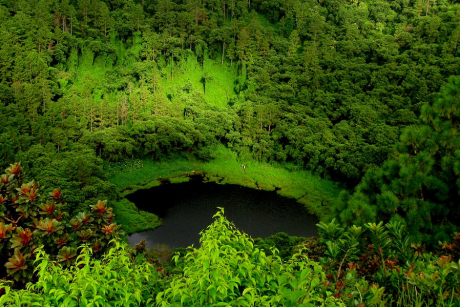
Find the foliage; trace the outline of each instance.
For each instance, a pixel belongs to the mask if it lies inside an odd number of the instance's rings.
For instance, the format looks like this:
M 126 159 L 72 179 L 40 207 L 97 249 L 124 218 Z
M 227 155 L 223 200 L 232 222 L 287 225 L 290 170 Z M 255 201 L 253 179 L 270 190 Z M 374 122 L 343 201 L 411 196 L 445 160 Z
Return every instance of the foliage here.
M 452 257 L 453 260 L 456 261 L 460 260 L 460 233 L 455 233 L 453 236 L 452 242 L 448 243 L 445 243 L 439 242 L 442 248 L 442 254 L 444 254 Z
M 289 259 L 281 260 L 276 249 L 270 249 L 270 255 L 255 246 L 253 240 L 238 230 L 225 218 L 222 209 L 214 217 L 214 223 L 201 233 L 201 243 L 199 248 L 190 247 L 174 255 L 175 266 L 171 267 L 156 257 L 166 256 L 165 249 L 148 250 L 143 242 L 131 249 L 123 243 L 112 242 L 112 247 L 98 259 L 94 258 L 93 251 L 87 244 L 80 247 L 74 265 L 66 266 L 59 256 L 55 259 L 45 253 L 43 246 L 36 249 L 34 266 L 38 278 L 36 283 L 29 283 L 26 289 L 14 290 L 5 280 L 0 285 L 0 290 L 5 292 L 0 301 L 5 306 L 23 306 L 27 304 L 45 306 L 103 305 L 118 306 L 331 306 L 457 306 L 460 302 L 460 262 L 453 262 L 451 256 L 440 256 L 420 251 L 402 225 L 394 222 L 385 225 L 368 223 L 365 228 L 352 227 L 347 229 L 342 228 L 335 222 L 319 224 L 324 246 L 315 240 L 308 240 L 297 248 Z M 323 255 L 319 259 L 321 264 L 310 260 L 307 256 L 315 252 Z
M 64 266 L 71 266 L 77 258 L 76 247 L 83 243 L 88 244 L 95 253 L 101 253 L 114 238 L 119 238 L 121 227 L 114 223 L 112 209 L 107 206 L 107 201 L 99 201 L 94 205 L 90 205 L 90 212 L 81 212 L 69 220 L 64 196 L 58 188 L 49 194 L 47 198 L 41 196 L 39 185 L 33 181 L 25 183 L 24 173 L 20 163 L 16 163 L 11 165 L 1 177 L 0 188 L 0 218 L 4 221 L 0 223 L 0 246 L 2 262 L 8 260 L 5 265 L 8 276 L 22 283 L 32 280 L 34 268 L 33 261 L 38 246 L 43 245 L 43 250 Z
M 306 239 L 301 237 L 290 236 L 283 232 L 281 232 L 270 236 L 264 239 L 258 238 L 254 239 L 254 246 L 264 251 L 268 255 L 272 255 L 272 250 L 276 250 L 279 257 L 284 261 L 288 260 L 293 255 L 294 249 L 298 245 Z
M 368 221 L 399 221 L 404 220 L 411 234 L 428 241 L 428 230 L 433 234 L 433 239 L 444 241 L 456 228 L 456 223 L 460 214 L 458 203 L 460 189 L 458 155 L 460 151 L 457 127 L 460 117 L 460 77 L 452 77 L 442 88 L 435 102 L 431 105 L 424 105 L 419 124 L 409 127 L 404 131 L 392 157 L 379 169 L 369 171 L 358 186 L 354 194 L 350 197 L 345 196 L 343 201 L 336 210 L 342 222 L 354 223 Z
M 407 234 L 406 226 L 398 222 L 390 222 L 385 225 L 381 222 L 377 224 L 373 223 L 366 224 L 364 228 L 353 226 L 346 229 L 340 227 L 335 220 L 329 223 L 322 222 L 318 225 L 322 239 L 327 246 L 327 250 L 320 262 L 325 269 L 329 288 L 336 289 L 336 297 L 352 297 L 362 303 L 387 304 L 391 302 L 397 306 L 404 306 L 408 305 L 421 306 L 425 304 L 429 306 L 453 306 L 460 303 L 460 279 L 459 262 L 452 261 L 451 256 L 443 255 L 435 256 L 423 252 L 411 236 Z M 360 297 L 366 288 L 362 286 L 364 281 L 373 284 L 370 292 L 363 294 L 367 296 L 364 300 Z M 359 293 L 355 292 L 356 287 Z
M 0 260 L 7 263 L 7 270 L 17 278 L 30 278 L 36 245 L 44 243 L 44 249 L 64 265 L 70 265 L 77 256 L 75 243 L 90 242 L 97 251 L 97 238 L 107 243 L 115 227 L 100 213 L 108 207 L 97 200 L 117 197 L 114 185 L 123 188 L 122 196 L 144 185 L 155 185 L 159 176 L 189 172 L 192 163 L 209 162 L 203 168 L 210 180 L 272 190 L 279 186 L 281 195 L 294 197 L 326 221 L 333 210 L 340 223 L 322 223 L 323 243 L 309 242 L 311 256 L 324 254 L 328 288 L 337 296 L 360 297 L 355 304 L 383 304 L 387 298 L 397 304 L 443 304 L 456 299 L 452 281 L 457 279 L 457 264 L 438 257 L 422 259 L 422 249 L 413 242 L 447 242 L 452 232 L 458 232 L 459 203 L 458 93 L 460 85 L 459 72 L 460 5 L 452 0 L 435 1 L 239 0 L 216 1 L 66 0 L 0 1 L 0 127 L 0 167 L 8 167 L 10 161 L 21 161 L 26 171 L 42 185 L 15 177 L 16 165 L 3 177 L 0 189 Z M 315 172 L 324 178 L 337 180 L 352 188 L 360 182 L 353 195 L 343 191 L 339 204 L 333 204 L 338 186 L 303 173 L 287 173 L 264 162 Z M 152 221 L 156 223 L 155 217 L 139 218 L 130 204 L 120 201 L 114 209 L 125 215 L 119 219 L 133 231 Z M 145 164 L 109 171 L 113 184 L 105 181 L 101 159 L 108 165 L 131 159 Z M 54 185 L 60 186 L 69 206 L 53 198 L 46 201 L 38 195 L 52 192 Z M 451 243 L 442 243 L 446 254 L 458 260 L 458 237 Z M 256 290 L 237 290 L 241 301 Z M 219 157 L 222 147 L 231 152 L 230 159 Z M 408 263 L 414 265 L 410 282 Z M 241 175 L 240 163 L 249 165 Z M 372 280 L 382 287 L 368 286 Z
M 71 207 L 77 212 L 98 200 L 115 197 L 113 186 L 107 183 L 100 169 L 102 161 L 115 162 L 131 159 L 169 160 L 180 155 L 205 161 L 215 159 L 218 146 L 230 149 L 239 162 L 249 161 L 287 163 L 354 187 L 369 170 L 355 197 L 349 201 L 346 195 L 338 210 L 343 222 L 374 222 L 400 218 L 407 219 L 411 234 L 428 232 L 432 227 L 437 233 L 436 240 L 445 240 L 454 229 L 447 217 L 457 218 L 455 204 L 457 200 L 455 156 L 455 118 L 443 113 L 451 102 L 447 97 L 436 108 L 421 107 L 435 100 L 442 85 L 459 70 L 459 5 L 452 0 L 395 2 L 375 1 L 315 1 L 303 0 L 281 1 L 146 1 L 122 0 L 111 3 L 104 1 L 33 0 L 25 2 L 3 1 L 0 8 L 0 32 L 3 42 L 0 52 L 0 114 L 0 166 L 6 167 L 10 161 L 21 161 L 34 178 L 44 184 L 56 183 L 62 188 Z M 323 193 L 309 193 L 310 197 L 299 195 L 319 215 L 329 215 L 330 197 Z M 421 150 L 412 146 L 430 140 L 433 135 L 440 136 Z M 400 147 L 393 155 L 393 147 L 403 131 Z M 419 116 L 430 129 L 415 125 Z M 231 179 L 254 187 L 254 181 Z M 284 195 L 296 195 L 301 189 L 295 188 Z M 377 171 L 389 154 L 393 158 Z M 118 177 L 114 183 L 128 182 Z M 275 188 L 268 179 L 267 188 Z
M 142 242 L 137 243 L 133 248 L 137 255 L 141 254 L 145 255 L 145 258 L 152 263 L 160 265 L 166 265 L 170 264 L 172 258 L 174 253 L 176 253 L 176 248 L 173 252 L 169 246 L 165 244 L 156 244 L 151 248 L 147 248 L 145 239 L 140 241 Z
M 58 153 L 52 147 L 39 145 L 33 145 L 25 152 L 18 153 L 17 157 L 29 177 L 34 178 L 40 182 L 43 192 L 52 192 L 54 186 L 59 186 L 63 194 L 66 194 L 66 201 L 68 205 L 67 210 L 71 215 L 87 209 L 91 205 L 102 199 L 112 199 L 116 197 L 116 191 L 114 186 L 105 180 L 105 178 L 102 167 L 102 160 L 95 156 L 92 150 L 82 145 L 77 144 L 73 145 L 69 145 L 68 151 L 62 151 Z
M 302 252 L 308 256 L 308 258 L 312 260 L 312 261 L 319 262 L 322 257 L 324 257 L 326 250 L 326 245 L 321 238 L 317 237 L 309 237 L 311 238 L 307 238 L 297 246 L 294 250 L 295 253 L 300 252 L 298 251 L 302 250 Z
M 114 219 L 118 224 L 123 225 L 123 230 L 126 234 L 130 234 L 148 229 L 152 229 L 162 224 L 159 217 L 149 212 L 138 209 L 135 205 L 124 198 L 118 201 L 114 201 L 112 204 L 114 211 L 115 215 Z
M 235 228 L 223 215 L 223 209 L 214 216 L 215 220 L 206 230 L 201 233 L 201 244 L 200 248 L 189 251 L 183 260 L 184 264 L 183 274 L 173 277 L 170 287 L 159 293 L 157 299 L 159 306 L 173 306 L 179 304 L 183 306 L 211 305 L 252 306 L 272 306 L 276 305 L 293 306 L 325 305 L 332 306 L 342 306 L 339 300 L 335 300 L 329 293 L 321 293 L 320 285 L 324 280 L 325 276 L 320 265 L 299 254 L 294 255 L 289 261 L 283 262 L 275 252 L 270 257 L 254 246 L 253 240 Z M 179 261 L 177 255 L 174 260 Z
M 149 306 L 161 282 L 159 274 L 153 265 L 148 262 L 142 262 L 137 258 L 133 258 L 128 247 L 119 243 L 113 242 L 113 246 L 99 259 L 93 259 L 93 250 L 86 245 L 79 248 L 79 254 L 76 258 L 75 265 L 68 267 L 58 261 L 54 261 L 48 256 L 41 247 L 36 250 L 36 258 L 34 262 L 35 269 L 38 279 L 36 283 L 29 283 L 26 289 L 14 291 L 6 283 L 0 283 L 0 287 L 5 293 L 0 299 L 0 305 L 5 306 L 27 306 L 31 305 L 50 306 L 91 306 L 95 305 L 106 306 Z

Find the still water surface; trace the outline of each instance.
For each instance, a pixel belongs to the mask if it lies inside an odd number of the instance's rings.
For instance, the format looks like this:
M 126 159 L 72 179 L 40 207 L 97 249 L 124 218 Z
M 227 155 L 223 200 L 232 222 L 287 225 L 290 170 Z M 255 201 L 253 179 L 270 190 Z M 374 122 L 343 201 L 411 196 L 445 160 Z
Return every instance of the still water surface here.
M 199 233 L 213 222 L 212 216 L 218 211 L 217 207 L 224 207 L 227 219 L 235 223 L 236 227 L 254 237 L 266 237 L 279 232 L 285 232 L 290 235 L 303 236 L 317 236 L 316 224 L 319 220 L 314 216 L 309 214 L 302 205 L 291 199 L 284 198 L 273 192 L 257 190 L 234 185 L 221 185 L 213 183 L 203 183 L 197 180 L 191 182 L 176 184 L 166 184 L 146 190 L 140 190 L 128 196 L 129 200 L 136 204 L 139 209 L 151 212 L 163 219 L 164 225 L 155 229 L 130 235 L 128 239 L 131 246 L 145 238 L 148 248 L 158 244 L 166 244 L 173 248 L 178 247 L 187 247 L 193 244 L 198 248 Z

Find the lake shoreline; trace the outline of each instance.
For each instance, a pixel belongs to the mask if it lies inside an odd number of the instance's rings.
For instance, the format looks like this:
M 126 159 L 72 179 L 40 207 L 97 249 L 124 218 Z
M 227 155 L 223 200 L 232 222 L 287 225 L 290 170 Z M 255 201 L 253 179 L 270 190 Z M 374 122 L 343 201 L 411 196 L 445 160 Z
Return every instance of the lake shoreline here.
M 134 233 L 127 239 L 132 246 L 145 238 L 148 245 L 159 244 L 166 244 L 174 248 L 179 247 L 186 247 L 192 244 L 198 245 L 199 233 L 212 223 L 212 217 L 220 208 L 224 208 L 226 217 L 239 229 L 254 237 L 266 238 L 279 232 L 283 232 L 291 236 L 309 237 L 318 235 L 316 225 L 319 221 L 315 215 L 309 214 L 307 210 L 294 199 L 285 198 L 272 191 L 257 190 L 229 184 L 223 185 L 212 182 L 205 182 L 201 176 L 194 176 L 187 182 L 176 184 L 165 184 L 146 190 L 141 190 L 128 196 L 129 201 L 136 204 L 139 209 L 145 211 L 153 213 L 164 220 L 164 225 L 154 230 Z
M 167 182 L 172 184 L 186 182 L 197 176 L 203 176 L 203 182 L 212 182 L 222 185 L 230 184 L 265 191 L 275 191 L 278 195 L 295 200 L 306 208 L 310 214 L 314 214 L 321 220 L 328 220 L 335 201 L 342 189 L 334 182 L 323 179 L 306 171 L 300 170 L 291 166 L 274 165 L 255 161 L 240 161 L 234 153 L 224 148 L 216 148 L 216 159 L 206 162 L 195 162 L 187 158 L 177 156 L 174 160 L 155 162 L 149 159 L 140 160 L 139 167 L 128 169 L 116 169 L 108 180 L 116 185 L 119 192 L 119 199 L 114 205 L 114 210 L 118 217 L 118 222 L 122 224 L 127 234 L 155 228 L 161 225 L 159 218 L 149 217 L 148 221 L 139 221 L 139 215 L 149 216 L 145 211 L 137 212 L 135 205 L 129 202 L 126 197 L 138 191 L 153 188 Z M 121 218 L 120 214 L 130 215 L 130 218 Z M 241 165 L 245 165 L 244 170 Z

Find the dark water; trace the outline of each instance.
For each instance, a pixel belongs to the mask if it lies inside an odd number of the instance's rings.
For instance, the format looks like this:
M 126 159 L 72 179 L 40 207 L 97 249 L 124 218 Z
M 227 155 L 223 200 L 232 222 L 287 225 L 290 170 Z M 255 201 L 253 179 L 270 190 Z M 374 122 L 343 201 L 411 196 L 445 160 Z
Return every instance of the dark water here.
M 217 207 L 224 207 L 226 218 L 235 223 L 236 227 L 254 237 L 266 237 L 279 232 L 285 232 L 290 235 L 303 236 L 307 237 L 317 235 L 316 224 L 319 220 L 314 216 L 309 214 L 302 205 L 291 199 L 284 198 L 273 192 L 263 191 L 232 185 L 220 185 L 213 183 L 202 183 L 195 180 L 191 182 L 176 184 L 166 184 L 147 190 L 141 190 L 128 196 L 129 200 L 136 204 L 138 208 L 155 214 L 163 219 L 164 225 L 153 230 L 137 233 L 129 236 L 129 242 L 132 246 L 144 238 L 147 242 L 147 246 L 151 247 L 158 243 L 166 244 L 172 247 L 186 247 L 193 244 L 198 248 L 199 233 L 213 222 L 212 216 L 218 211 Z

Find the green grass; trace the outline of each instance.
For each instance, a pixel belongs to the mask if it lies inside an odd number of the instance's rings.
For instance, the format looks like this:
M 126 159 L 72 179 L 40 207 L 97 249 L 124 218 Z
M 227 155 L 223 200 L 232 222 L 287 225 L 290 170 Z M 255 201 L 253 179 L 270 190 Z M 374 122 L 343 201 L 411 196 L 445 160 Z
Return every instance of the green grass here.
M 127 235 L 129 234 L 141 231 L 158 227 L 161 223 L 159 217 L 151 213 L 142 210 L 138 210 L 136 205 L 124 198 L 119 201 L 113 202 L 111 203 L 114 210 L 115 216 L 115 221 L 119 224 L 123 225 L 123 229 Z
M 174 80 L 171 81 L 170 72 L 166 78 L 162 78 L 162 85 L 166 90 L 166 94 L 174 95 L 175 88 L 181 88 L 185 87 L 187 83 L 191 84 L 191 91 L 197 91 L 203 94 L 206 102 L 210 104 L 222 107 L 228 105 L 227 96 L 229 99 L 237 95 L 233 90 L 235 81 L 238 77 L 237 65 L 230 66 L 225 62 L 223 66 L 219 61 L 206 58 L 202 67 L 195 57 L 190 55 L 185 59 L 175 64 Z M 206 90 L 204 91 L 203 83 L 201 81 L 205 73 L 211 78 L 206 82 Z M 171 72 L 171 65 L 169 62 L 164 71 Z
M 118 163 L 106 164 L 105 169 L 109 176 L 108 180 L 114 184 L 120 192 L 120 196 L 124 197 L 140 189 L 146 189 L 160 185 L 160 179 L 170 179 L 171 183 L 185 182 L 190 179 L 186 176 L 194 171 L 198 174 L 205 173 L 204 182 L 215 182 L 221 184 L 233 184 L 251 188 L 272 191 L 276 190 L 279 195 L 295 199 L 306 207 L 310 213 L 315 214 L 322 220 L 329 218 L 333 202 L 338 196 L 341 190 L 334 182 L 322 179 L 308 172 L 299 170 L 289 170 L 281 165 L 274 165 L 252 161 L 239 161 L 236 154 L 223 146 L 218 146 L 214 151 L 217 157 L 209 162 L 190 161 L 186 158 L 180 157 L 175 157 L 168 161 L 154 162 L 149 159 L 142 160 L 136 159 L 123 161 Z M 120 214 L 126 214 L 120 222 L 124 225 L 128 225 L 129 233 L 146 229 L 150 229 L 160 225 L 155 223 L 139 221 L 134 204 L 121 201 L 124 205 L 119 207 Z M 247 165 L 245 170 L 240 166 L 243 164 Z
M 217 158 L 210 162 L 202 165 L 202 170 L 207 173 L 208 180 L 217 182 L 223 184 L 234 184 L 252 188 L 257 188 L 270 191 L 276 190 L 279 195 L 289 198 L 293 198 L 305 206 L 310 212 L 319 216 L 319 218 L 328 218 L 333 201 L 337 198 L 341 190 L 334 182 L 322 179 L 317 176 L 305 171 L 290 171 L 280 165 L 274 165 L 252 161 L 238 161 L 236 154 L 221 146 L 216 151 Z M 246 169 L 243 171 L 242 164 L 246 165 Z
M 156 186 L 160 184 L 159 178 L 168 178 L 173 176 L 187 173 L 192 171 L 196 167 L 186 159 L 178 157 L 169 161 L 155 162 L 150 159 L 141 160 L 137 159 L 129 159 L 115 163 L 107 163 L 104 167 L 109 181 L 114 184 L 122 192 L 132 190 L 133 192 L 139 189 L 144 189 Z

